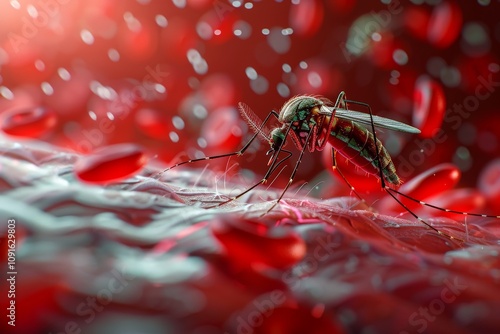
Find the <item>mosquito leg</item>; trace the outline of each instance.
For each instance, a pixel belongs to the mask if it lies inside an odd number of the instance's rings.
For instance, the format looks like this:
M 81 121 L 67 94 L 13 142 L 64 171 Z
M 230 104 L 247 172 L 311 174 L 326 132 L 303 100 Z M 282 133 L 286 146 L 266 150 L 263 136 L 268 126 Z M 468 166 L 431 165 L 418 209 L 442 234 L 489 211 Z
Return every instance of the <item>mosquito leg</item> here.
M 463 240 L 452 236 L 446 233 L 440 231 L 419 217 L 392 193 L 394 192 L 421 203 L 421 201 L 416 200 L 406 195 L 404 195 L 398 191 L 387 186 L 384 179 L 383 174 L 381 161 L 379 153 L 379 146 L 377 145 L 377 141 L 375 128 L 373 120 L 373 114 L 370 105 L 366 103 L 350 100 L 346 100 L 347 103 L 355 104 L 366 107 L 368 109 L 371 121 L 371 128 L 375 143 L 376 151 L 376 156 L 379 172 L 379 177 L 381 181 L 381 185 L 382 189 L 386 191 L 391 197 L 416 219 L 428 227 L 436 232 L 440 235 L 443 235 L 452 240 L 457 240 L 461 242 L 465 242 Z
M 308 143 L 312 136 L 312 133 L 317 130 L 316 128 L 312 128 L 309 132 L 302 149 L 296 162 L 295 165 L 288 182 L 284 189 L 277 200 L 266 212 L 267 213 L 271 211 L 281 200 L 291 184 L 293 182 L 295 175 L 302 160 L 303 155 L 306 149 L 307 149 Z
M 338 168 L 336 160 L 336 151 L 332 146 L 332 151 L 331 149 L 332 155 L 332 169 L 337 172 L 338 172 L 341 177 L 345 183 L 349 186 L 350 189 L 362 203 L 366 204 L 366 202 L 364 198 L 362 198 L 356 190 L 347 179 L 339 168 Z
M 154 175 L 153 178 L 156 178 L 166 172 L 172 169 L 182 165 L 196 162 L 201 161 L 216 159 L 226 157 L 235 156 L 239 156 L 243 154 L 249 147 L 259 134 L 267 123 L 271 116 L 273 116 L 278 120 L 279 116 L 275 111 L 271 111 L 266 117 L 260 127 L 251 138 L 240 150 L 235 152 L 217 155 L 200 158 L 187 160 L 176 164 L 172 166 L 167 168 L 160 172 Z
M 275 171 L 277 167 L 283 163 L 292 156 L 291 152 L 287 150 L 283 150 L 282 148 L 290 131 L 291 127 L 288 127 L 284 135 L 284 139 L 282 143 L 278 149 L 264 177 L 258 182 L 247 189 L 241 193 L 225 201 L 212 206 L 206 208 L 212 208 L 221 206 L 238 199 L 258 186 L 267 182 L 271 174 Z M 286 157 L 279 161 L 277 160 L 279 155 L 282 151 L 288 153 L 287 157 Z

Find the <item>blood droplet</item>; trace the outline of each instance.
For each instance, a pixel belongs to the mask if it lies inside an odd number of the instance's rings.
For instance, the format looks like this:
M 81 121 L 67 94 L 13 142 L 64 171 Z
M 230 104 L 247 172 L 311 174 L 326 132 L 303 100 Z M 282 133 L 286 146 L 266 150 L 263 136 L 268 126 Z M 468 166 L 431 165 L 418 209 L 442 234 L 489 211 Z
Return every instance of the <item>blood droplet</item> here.
M 500 207 L 500 158 L 497 158 L 489 163 L 483 170 L 480 175 L 478 185 L 479 189 L 482 193 L 488 200 L 491 204 L 491 208 L 496 208 Z
M 322 2 L 315 0 L 302 0 L 296 5 L 292 5 L 290 12 L 289 20 L 290 24 L 294 31 L 296 33 L 301 36 L 309 36 L 314 35 L 323 22 L 323 14 L 324 10 Z
M 413 125 L 421 130 L 420 137 L 429 138 L 434 136 L 440 128 L 443 121 L 446 106 L 446 102 L 442 85 L 426 76 L 422 76 L 417 79 L 415 86 L 414 96 Z
M 280 227 L 269 227 L 260 222 L 248 220 L 239 219 L 233 216 L 226 215 L 221 217 L 212 224 L 212 231 L 216 238 L 220 241 L 227 251 L 227 255 L 236 266 L 242 268 L 263 265 L 274 268 L 283 269 L 293 266 L 305 256 L 306 246 L 301 237 L 292 230 Z
M 144 149 L 136 144 L 120 144 L 104 147 L 97 150 L 91 154 L 83 157 L 76 163 L 74 172 L 78 179 L 87 183 L 104 184 L 114 182 L 128 178 L 138 172 L 146 164 L 147 160 Z
M 429 41 L 436 46 L 443 49 L 451 45 L 457 38 L 460 32 L 462 24 L 462 13 L 460 8 L 454 2 L 443 2 L 433 9 L 429 23 L 428 30 L 427 32 Z
M 52 110 L 44 107 L 36 107 L 32 108 L 11 110 L 3 115 L 1 125 L 2 131 L 13 136 L 33 138 L 38 138 L 54 128 L 57 122 L 57 116 Z

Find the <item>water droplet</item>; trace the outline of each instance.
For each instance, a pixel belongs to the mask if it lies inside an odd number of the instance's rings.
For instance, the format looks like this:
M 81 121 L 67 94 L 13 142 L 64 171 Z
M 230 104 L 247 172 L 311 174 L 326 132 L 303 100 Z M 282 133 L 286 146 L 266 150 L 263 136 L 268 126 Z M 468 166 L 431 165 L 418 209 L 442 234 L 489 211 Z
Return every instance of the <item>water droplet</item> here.
M 80 36 L 83 42 L 88 45 L 92 45 L 94 42 L 94 37 L 91 32 L 85 29 L 84 29 L 80 32 Z

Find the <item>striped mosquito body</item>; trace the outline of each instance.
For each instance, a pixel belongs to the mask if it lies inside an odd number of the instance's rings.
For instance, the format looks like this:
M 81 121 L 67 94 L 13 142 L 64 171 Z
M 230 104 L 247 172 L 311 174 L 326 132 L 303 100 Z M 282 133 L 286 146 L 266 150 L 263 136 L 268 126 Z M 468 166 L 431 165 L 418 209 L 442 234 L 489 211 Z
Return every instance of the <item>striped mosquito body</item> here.
M 323 150 L 324 146 L 328 142 L 341 154 L 355 165 L 367 173 L 378 176 L 381 168 L 384 181 L 393 186 L 399 186 L 401 181 L 396 173 L 396 169 L 388 152 L 381 142 L 366 128 L 354 120 L 336 117 L 336 108 L 329 100 L 308 96 L 296 96 L 285 103 L 280 112 L 279 121 L 286 124 L 290 122 L 291 130 L 290 134 L 293 141 L 300 151 L 305 144 L 310 152 Z M 337 103 L 341 110 L 347 110 L 345 101 L 342 97 Z M 312 138 L 306 143 L 307 134 L 312 131 Z M 380 158 L 381 167 L 377 158 L 377 153 Z

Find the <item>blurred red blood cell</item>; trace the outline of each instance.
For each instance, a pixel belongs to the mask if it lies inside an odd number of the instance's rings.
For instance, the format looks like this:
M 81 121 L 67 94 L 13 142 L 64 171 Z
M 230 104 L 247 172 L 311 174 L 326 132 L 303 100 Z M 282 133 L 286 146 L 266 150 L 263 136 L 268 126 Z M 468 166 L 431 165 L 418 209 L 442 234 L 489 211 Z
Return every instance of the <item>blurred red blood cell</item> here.
M 243 134 L 241 126 L 241 120 L 237 111 L 234 108 L 229 107 L 218 109 L 209 114 L 201 129 L 201 137 L 205 139 L 207 143 L 207 149 L 210 154 L 218 153 L 228 153 L 235 149 L 239 146 Z
M 203 9 L 207 8 L 211 5 L 217 6 L 216 5 L 213 0 L 187 0 L 188 5 L 193 8 L 198 9 Z
M 318 0 L 301 0 L 298 4 L 292 5 L 289 16 L 289 21 L 291 26 L 296 34 L 300 36 L 312 36 L 317 32 L 323 21 L 324 14 L 324 10 L 322 2 Z
M 214 10 L 208 12 L 203 15 L 198 22 L 196 28 L 198 34 L 202 39 L 218 43 L 223 43 L 234 37 L 233 27 L 238 17 L 234 8 L 228 5 L 226 6 L 222 4 L 214 4 Z
M 498 56 L 492 53 L 488 53 L 484 55 L 475 57 L 462 57 L 458 62 L 457 66 L 460 71 L 462 80 L 461 80 L 460 85 L 468 92 L 475 95 L 477 97 L 481 96 L 481 99 L 487 99 L 495 90 L 492 83 L 500 81 L 500 71 L 496 70 L 494 64 L 499 64 L 500 60 Z
M 2 115 L 1 128 L 3 132 L 13 136 L 33 138 L 37 138 L 45 134 L 54 128 L 57 122 L 57 115 L 52 110 L 45 107 L 34 107 L 32 108 L 11 110 Z
M 418 6 L 409 7 L 404 13 L 403 11 L 404 19 L 404 23 L 406 27 L 412 35 L 422 40 L 427 40 L 428 34 L 428 29 L 430 18 L 430 13 L 424 8 Z
M 421 173 L 402 185 L 398 190 L 402 193 L 418 200 L 424 200 L 429 197 L 437 195 L 444 191 L 446 191 L 454 188 L 460 179 L 461 173 L 458 167 L 450 163 L 442 163 Z M 399 195 L 399 199 L 411 210 L 421 205 Z M 398 203 L 391 199 L 390 201 L 392 209 L 396 208 L 396 210 L 405 210 Z
M 164 116 L 160 114 L 158 110 L 150 108 L 141 108 L 135 115 L 135 123 L 138 128 L 146 135 L 152 138 L 162 140 L 168 138 L 172 127 Z
M 82 181 L 89 183 L 104 184 L 125 179 L 135 174 L 148 162 L 143 148 L 137 145 L 128 143 L 114 145 L 101 148 L 89 155 L 81 157 L 75 165 L 74 173 Z
M 215 109 L 220 107 L 229 106 L 233 105 L 235 101 L 236 89 L 234 84 L 230 77 L 226 75 L 220 74 L 216 74 L 210 76 L 203 80 L 201 84 L 200 91 L 204 104 L 207 109 Z
M 440 128 L 444 117 L 446 106 L 446 102 L 444 92 L 442 86 L 437 82 L 424 75 L 418 78 L 415 85 L 414 94 L 413 123 L 414 126 L 421 130 L 420 136 L 426 138 L 433 137 Z
M 473 188 L 463 188 L 459 189 L 452 189 L 441 193 L 426 200 L 426 203 L 445 209 L 453 210 L 462 212 L 479 213 L 483 212 L 486 202 L 486 198 L 481 192 Z M 438 217 L 443 216 L 455 219 L 457 219 L 457 214 L 447 212 L 439 210 L 433 210 L 433 217 Z
M 159 33 L 157 27 L 149 25 L 144 25 L 144 23 L 137 23 L 132 29 L 128 26 L 124 26 L 122 32 L 120 33 L 121 41 L 124 50 L 123 55 L 135 61 L 146 60 L 150 59 L 151 57 L 156 51 L 158 47 L 158 39 Z
M 434 46 L 444 49 L 451 45 L 455 41 L 459 34 L 462 26 L 462 12 L 458 5 L 454 2 L 443 2 L 434 8 L 432 12 L 427 31 L 428 39 Z
M 350 13 L 356 4 L 356 1 L 354 0 L 329 0 L 328 3 L 334 13 Z
M 497 158 L 486 165 L 486 166 L 482 171 L 479 177 L 478 187 L 481 192 L 487 199 L 491 207 L 495 209 L 500 213 L 500 194 L 500 158 Z
M 228 256 L 235 267 L 241 268 L 256 267 L 264 265 L 273 268 L 284 269 L 292 266 L 299 262 L 305 255 L 306 249 L 306 245 L 302 238 L 291 229 L 280 227 L 269 227 L 260 222 L 243 219 L 234 216 L 226 215 L 220 217 L 211 225 L 213 234 L 225 248 Z
M 327 316 L 323 314 L 320 316 L 313 316 L 311 311 L 303 308 L 288 306 L 281 306 L 274 309 L 272 313 L 270 313 L 268 317 L 261 317 L 263 318 L 261 322 L 252 321 L 251 325 L 255 325 L 260 324 L 260 326 L 254 326 L 254 334 L 297 334 L 301 333 L 318 334 L 328 333 L 331 334 L 344 333 L 343 329 L 339 325 L 335 323 Z
M 161 48 L 164 55 L 170 59 L 173 58 L 178 61 L 185 61 L 188 50 L 196 47 L 198 38 L 197 37 L 193 25 L 181 18 L 173 18 L 168 20 L 168 29 L 162 29 L 161 34 Z
M 360 168 L 357 167 L 339 152 L 337 152 L 336 157 L 337 167 L 342 173 L 353 187 L 359 192 L 370 192 L 382 189 L 381 188 L 379 179 L 373 175 L 367 173 Z M 331 145 L 328 143 L 322 153 L 323 163 L 326 169 L 332 173 L 345 187 L 346 191 L 350 191 L 347 185 L 341 177 L 338 171 L 332 168 Z

